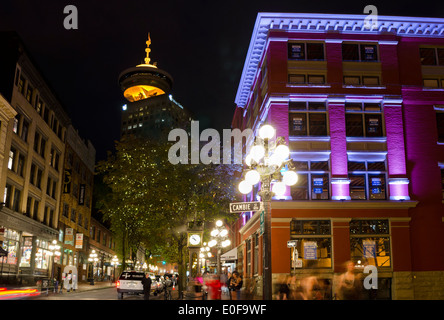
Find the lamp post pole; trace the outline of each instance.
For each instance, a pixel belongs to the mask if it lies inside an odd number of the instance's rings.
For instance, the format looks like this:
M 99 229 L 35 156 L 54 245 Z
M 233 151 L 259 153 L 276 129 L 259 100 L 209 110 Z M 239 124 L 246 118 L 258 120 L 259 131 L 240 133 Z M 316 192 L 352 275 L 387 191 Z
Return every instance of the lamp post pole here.
M 269 148 L 269 142 L 275 135 L 275 129 L 269 125 L 264 125 L 259 130 L 259 135 L 260 139 L 256 139 L 255 144 L 251 149 L 245 160 L 246 165 L 250 168 L 245 172 L 245 180 L 241 181 L 239 185 L 239 191 L 244 194 L 250 194 L 252 190 L 252 186 L 261 182 L 261 188 L 258 194 L 261 198 L 263 205 L 264 216 L 263 229 L 263 265 L 262 269 L 263 283 L 263 300 L 272 300 L 272 275 L 271 242 L 271 200 L 274 195 L 281 197 L 285 195 L 286 187 L 293 185 L 297 182 L 297 176 L 296 172 L 292 171 L 294 167 L 291 160 L 288 158 L 290 154 L 289 148 L 285 144 L 285 139 L 278 136 Z M 273 187 L 270 186 L 273 181 Z

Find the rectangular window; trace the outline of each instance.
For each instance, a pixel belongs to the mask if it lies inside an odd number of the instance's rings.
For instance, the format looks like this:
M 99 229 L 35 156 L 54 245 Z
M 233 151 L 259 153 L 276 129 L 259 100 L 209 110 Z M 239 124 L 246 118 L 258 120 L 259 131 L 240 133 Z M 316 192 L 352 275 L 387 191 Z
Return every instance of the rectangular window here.
M 75 209 L 72 208 L 71 211 L 71 221 L 76 222 L 76 213 Z
M 439 88 L 439 80 L 437 79 L 423 79 L 423 85 L 424 87 L 435 88 Z
M 444 65 L 444 48 L 420 48 L 420 57 L 421 65 Z
M 309 43 L 288 43 L 288 59 L 297 60 L 317 60 L 321 61 L 324 60 L 324 43 L 313 43 L 307 42 Z
M 350 183 L 350 196 L 352 200 L 386 200 L 386 166 L 384 161 L 364 161 L 360 162 L 352 161 L 348 161 L 348 168 Z
M 19 211 L 19 207 L 21 198 L 21 190 L 20 190 L 16 188 L 15 187 L 13 201 L 11 209 L 17 212 Z
M 345 104 L 346 114 L 346 136 L 351 137 L 379 137 L 383 136 L 382 121 L 382 117 L 381 108 L 379 104 L 372 104 L 347 103 Z
M 289 115 L 289 123 L 290 135 L 297 136 L 327 136 L 327 116 L 325 103 L 321 102 L 311 102 L 307 104 L 303 102 L 290 102 L 289 105 L 290 114 Z M 294 110 L 300 110 L 305 112 L 291 112 Z
M 293 200 L 328 200 L 330 192 L 329 187 L 330 183 L 329 178 L 329 166 L 328 161 L 293 161 L 296 167 L 295 169 L 298 175 L 298 180 L 296 184 L 291 187 L 291 195 Z
M 298 84 L 305 84 L 305 75 L 295 74 L 290 74 L 288 75 L 289 79 L 289 83 Z
M 26 79 L 22 76 L 21 75 L 18 83 L 18 92 L 22 94 L 24 93 L 25 80 Z
M 330 220 L 299 220 L 293 219 L 290 223 L 290 239 L 297 241 L 296 246 L 290 249 L 291 261 L 291 268 L 316 269 L 332 267 L 332 252 L 331 229 L 331 225 Z
M 359 61 L 363 62 L 368 61 L 378 61 L 377 49 L 377 45 L 371 44 L 366 44 L 346 43 L 342 43 L 342 53 L 343 61 Z
M 308 75 L 308 83 L 313 84 L 324 84 L 325 82 L 325 76 L 321 75 Z
M 65 203 L 63 205 L 63 216 L 67 218 L 69 218 L 69 205 Z
M 390 247 L 389 224 L 388 220 L 358 220 L 352 219 L 350 223 L 351 260 L 360 265 L 373 265 L 379 268 L 386 268 L 391 267 L 391 252 Z

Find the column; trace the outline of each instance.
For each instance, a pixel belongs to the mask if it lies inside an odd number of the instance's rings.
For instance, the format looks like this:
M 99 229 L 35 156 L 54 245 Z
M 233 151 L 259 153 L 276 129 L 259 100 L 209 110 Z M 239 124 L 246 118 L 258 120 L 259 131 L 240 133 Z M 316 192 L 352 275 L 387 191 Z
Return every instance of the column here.
M 331 159 L 331 175 L 332 179 L 331 183 L 332 193 L 332 200 L 350 200 L 349 185 L 350 181 L 348 178 L 348 165 L 346 136 L 345 113 L 345 109 L 344 102 L 328 101 L 328 110 L 330 133 Z

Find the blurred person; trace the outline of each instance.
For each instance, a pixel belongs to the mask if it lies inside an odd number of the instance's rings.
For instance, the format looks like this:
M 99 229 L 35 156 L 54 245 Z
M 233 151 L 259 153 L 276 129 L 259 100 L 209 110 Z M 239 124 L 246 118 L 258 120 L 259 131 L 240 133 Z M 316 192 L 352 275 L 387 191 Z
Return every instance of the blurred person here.
M 143 290 L 144 294 L 144 300 L 149 300 L 150 296 L 150 295 L 152 280 L 148 273 L 144 276 L 146 277 L 142 279 Z
M 356 300 L 360 298 L 361 289 L 360 277 L 355 274 L 355 264 L 351 261 L 347 261 L 345 264 L 346 271 L 339 276 L 336 290 L 337 298 L 340 300 Z
M 171 300 L 172 296 L 172 291 L 173 283 L 171 279 L 170 280 L 168 276 L 165 277 L 164 286 L 164 296 L 165 300 Z
M 290 292 L 288 284 L 289 278 L 289 276 L 281 275 L 278 280 L 277 286 L 278 288 L 276 298 L 278 300 L 288 300 L 289 298 Z
M 227 284 L 228 278 L 227 273 L 222 273 L 220 277 L 221 288 L 221 292 L 222 294 L 226 294 L 228 290 Z
M 230 284 L 232 292 L 236 294 L 235 296 L 236 300 L 240 300 L 241 290 L 243 283 L 241 275 L 236 271 L 233 272 L 233 277 Z M 234 294 L 233 295 L 234 297 Z
M 215 275 L 214 274 L 207 282 L 207 283 L 209 290 L 209 295 L 211 300 L 220 300 L 221 298 L 221 282 L 219 276 Z
M 233 293 L 231 293 L 233 289 L 231 284 L 233 280 L 233 275 L 229 272 L 228 271 L 227 278 L 228 278 L 227 281 L 228 294 L 230 298 L 230 300 L 232 300 L 232 296 L 231 294 Z

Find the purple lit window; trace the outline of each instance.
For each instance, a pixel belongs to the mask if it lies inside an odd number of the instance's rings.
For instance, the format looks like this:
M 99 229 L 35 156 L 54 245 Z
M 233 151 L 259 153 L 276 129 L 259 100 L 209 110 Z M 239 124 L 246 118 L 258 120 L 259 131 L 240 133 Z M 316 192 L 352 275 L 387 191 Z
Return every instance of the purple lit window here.
M 382 122 L 381 109 L 379 104 L 363 104 L 364 109 L 362 111 L 362 104 L 352 103 L 348 103 L 345 105 L 346 111 L 346 135 L 349 137 L 379 137 L 383 136 L 382 126 Z
M 324 43 L 288 43 L 288 59 L 297 60 L 320 60 L 320 61 L 324 60 Z
M 372 44 L 364 44 L 346 43 L 342 43 L 342 53 L 343 61 L 377 61 L 378 59 L 377 50 L 377 46 Z

